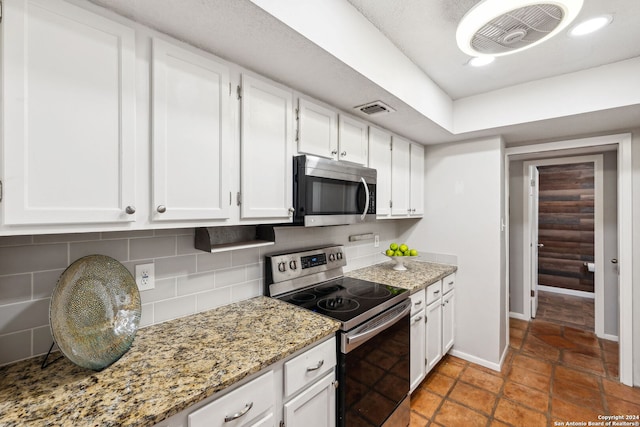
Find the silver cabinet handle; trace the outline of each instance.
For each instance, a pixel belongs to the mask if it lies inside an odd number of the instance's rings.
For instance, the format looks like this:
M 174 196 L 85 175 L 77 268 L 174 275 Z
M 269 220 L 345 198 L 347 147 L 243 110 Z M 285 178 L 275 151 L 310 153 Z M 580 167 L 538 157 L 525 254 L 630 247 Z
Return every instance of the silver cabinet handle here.
M 454 281 L 451 281 L 449 282 L 448 283 L 449 286 L 454 285 Z
M 306 368 L 307 372 L 310 372 L 315 371 L 319 369 L 323 366 L 324 362 L 324 360 L 320 360 L 317 365 L 312 367 L 308 367 Z
M 416 318 L 415 319 L 413 322 L 414 323 L 416 323 L 422 320 L 423 318 L 423 316 L 420 316 Z
M 331 153 L 331 155 L 335 155 L 339 152 L 336 150 L 332 150 Z
M 347 155 L 346 151 L 344 151 L 340 153 L 341 158 L 342 157 L 345 157 Z
M 618 263 L 618 259 L 614 258 L 612 260 L 611 258 L 611 263 L 616 264 Z
M 128 206 L 127 206 L 125 210 L 126 213 L 132 215 L 130 214 L 134 214 L 136 211 L 135 206 L 130 206 L 132 205 Z
M 422 303 L 424 302 L 421 300 L 418 301 L 413 304 L 416 306 L 423 304 Z
M 233 421 L 245 415 L 251 410 L 253 406 L 253 402 L 249 402 L 251 403 L 246 404 L 245 408 L 242 410 L 234 414 L 229 416 L 225 416 L 224 421 L 225 423 Z
M 434 291 L 434 295 L 441 293 L 440 292 L 440 290 L 436 290 L 438 291 Z
M 157 212 L 159 213 L 163 213 L 166 212 L 166 206 L 162 205 L 159 205 L 157 208 Z
M 544 247 L 544 244 L 542 243 L 538 243 L 537 246 L 540 247 Z

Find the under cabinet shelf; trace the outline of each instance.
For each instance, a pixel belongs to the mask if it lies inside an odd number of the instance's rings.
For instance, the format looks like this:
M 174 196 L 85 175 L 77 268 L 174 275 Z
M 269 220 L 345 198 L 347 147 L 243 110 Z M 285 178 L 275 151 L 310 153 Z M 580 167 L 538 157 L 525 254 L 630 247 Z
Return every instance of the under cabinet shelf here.
M 216 253 L 244 249 L 275 245 L 275 233 L 272 227 L 249 225 L 241 225 L 239 226 L 204 227 L 196 228 L 195 235 L 195 248 L 211 253 Z

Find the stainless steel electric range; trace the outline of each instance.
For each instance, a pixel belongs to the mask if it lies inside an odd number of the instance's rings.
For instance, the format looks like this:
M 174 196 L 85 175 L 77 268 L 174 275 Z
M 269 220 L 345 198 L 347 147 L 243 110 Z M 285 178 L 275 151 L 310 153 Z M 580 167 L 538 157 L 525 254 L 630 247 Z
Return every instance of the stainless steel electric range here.
M 265 262 L 267 295 L 333 318 L 341 322 L 337 343 L 338 367 L 337 426 L 408 426 L 410 417 L 409 396 L 410 380 L 409 376 L 410 344 L 409 317 L 410 307 L 409 292 L 405 289 L 343 276 L 343 267 L 347 264 L 343 246 L 336 245 L 327 247 L 270 255 L 266 256 Z

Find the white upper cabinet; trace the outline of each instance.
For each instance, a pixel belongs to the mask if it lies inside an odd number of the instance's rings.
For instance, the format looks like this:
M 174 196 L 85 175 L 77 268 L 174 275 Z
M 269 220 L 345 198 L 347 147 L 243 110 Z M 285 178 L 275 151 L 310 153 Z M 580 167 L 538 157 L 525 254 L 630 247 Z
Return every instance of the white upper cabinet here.
M 364 165 L 368 165 L 368 139 L 367 124 L 348 117 L 341 115 L 339 117 L 339 146 L 338 159 Z
M 230 136 L 229 83 L 229 72 L 228 67 L 193 49 L 186 49 L 153 37 L 152 54 L 152 197 L 151 216 L 153 220 L 200 220 L 229 218 L 231 198 L 230 179 L 233 143 Z
M 412 143 L 410 147 L 410 173 L 411 177 L 410 182 L 410 199 L 411 215 L 424 215 L 424 148 L 421 144 Z
M 292 91 L 281 88 L 254 77 L 242 75 L 241 116 L 241 219 L 274 219 L 282 221 L 290 221 L 292 217 L 292 172 L 293 120 Z
M 308 154 L 331 159 L 337 159 L 338 151 L 338 117 L 337 112 L 328 108 L 321 106 L 306 99 L 300 98 L 298 102 L 298 152 L 304 154 Z
M 392 201 L 391 214 L 395 216 L 407 216 L 410 212 L 410 180 L 411 176 L 410 171 L 411 156 L 410 151 L 410 142 L 401 138 L 394 136 L 393 141 L 391 159 L 392 157 L 392 177 L 391 181 L 392 189 Z
M 388 217 L 391 213 L 391 193 L 392 171 L 391 154 L 392 156 L 391 145 L 391 134 L 377 128 L 369 127 L 369 167 L 373 168 L 377 170 L 376 198 L 376 212 L 377 218 L 381 218 Z
M 65 2 L 56 0 L 13 0 L 3 2 L 2 31 L 2 66 L 3 154 L 2 159 L 3 211 L 2 220 L 5 225 L 20 225 L 129 222 L 135 219 L 135 35 L 132 29 Z

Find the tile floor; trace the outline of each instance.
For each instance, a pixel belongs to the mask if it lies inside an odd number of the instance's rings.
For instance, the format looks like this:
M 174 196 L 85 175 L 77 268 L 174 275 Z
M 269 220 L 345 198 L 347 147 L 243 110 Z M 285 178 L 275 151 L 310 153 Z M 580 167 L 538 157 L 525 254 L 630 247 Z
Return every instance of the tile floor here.
M 449 355 L 445 356 L 411 396 L 411 427 L 426 426 L 558 426 L 573 422 L 598 421 L 598 415 L 619 415 L 640 416 L 640 388 L 627 387 L 617 382 L 618 346 L 615 342 L 597 339 L 592 332 L 536 319 L 531 322 L 510 319 L 510 348 L 501 372 L 494 371 Z
M 538 306 L 536 318 L 577 328 L 593 331 L 595 322 L 594 317 L 595 312 L 594 303 L 594 299 L 548 292 L 543 291 L 539 291 L 538 298 Z

